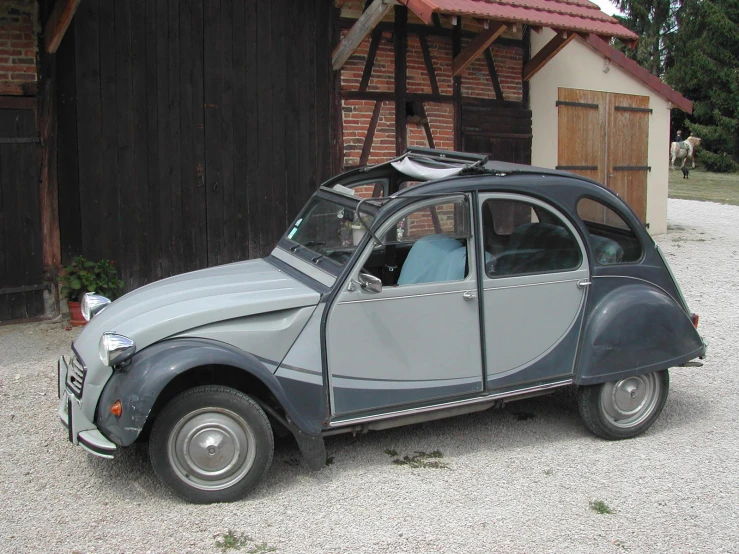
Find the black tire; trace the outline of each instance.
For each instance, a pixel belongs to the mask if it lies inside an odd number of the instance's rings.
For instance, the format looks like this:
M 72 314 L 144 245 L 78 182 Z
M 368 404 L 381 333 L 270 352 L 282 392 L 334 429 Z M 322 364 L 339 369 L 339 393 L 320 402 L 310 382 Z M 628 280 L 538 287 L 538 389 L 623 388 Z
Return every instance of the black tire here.
M 669 374 L 667 369 L 657 372 L 635 376 L 624 379 L 591 386 L 581 387 L 578 392 L 578 406 L 581 417 L 586 427 L 597 436 L 609 440 L 618 440 L 632 438 L 646 431 L 660 415 L 668 396 L 669 386 Z
M 189 502 L 205 504 L 238 500 L 254 487 L 270 466 L 273 457 L 274 439 L 269 420 L 258 404 L 247 395 L 228 387 L 212 385 L 193 388 L 177 396 L 166 405 L 154 423 L 149 441 L 149 454 L 152 465 L 159 478 L 177 494 Z

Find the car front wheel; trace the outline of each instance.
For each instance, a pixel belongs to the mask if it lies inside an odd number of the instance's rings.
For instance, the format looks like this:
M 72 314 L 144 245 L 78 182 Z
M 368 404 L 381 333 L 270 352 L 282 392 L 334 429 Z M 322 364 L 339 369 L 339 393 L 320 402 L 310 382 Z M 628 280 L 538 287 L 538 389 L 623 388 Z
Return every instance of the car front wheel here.
M 273 433 L 267 416 L 254 400 L 237 390 L 221 386 L 203 386 L 188 390 L 170 401 L 155 421 L 149 441 L 150 459 L 155 472 L 174 492 L 190 502 L 199 503 L 229 502 L 239 499 L 257 483 L 271 464 L 274 446 Z
M 580 414 L 587 428 L 599 437 L 609 440 L 617 440 L 635 437 L 648 429 L 654 422 L 661 412 L 667 399 L 669 387 L 669 376 L 668 369 L 656 372 L 634 376 L 624 379 L 580 388 L 578 392 L 578 405 Z

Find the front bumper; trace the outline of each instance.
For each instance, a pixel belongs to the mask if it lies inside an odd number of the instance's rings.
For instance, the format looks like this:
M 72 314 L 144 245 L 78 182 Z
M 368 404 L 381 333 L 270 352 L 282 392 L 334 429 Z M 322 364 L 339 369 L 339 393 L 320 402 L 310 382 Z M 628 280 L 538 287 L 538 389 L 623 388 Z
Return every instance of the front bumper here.
M 69 362 L 62 356 L 58 362 L 58 395 L 60 400 L 58 410 L 58 414 L 62 424 L 67 428 L 69 441 L 90 453 L 97 456 L 110 459 L 114 457 L 118 446 L 107 439 L 84 414 L 81 408 L 81 402 L 67 384 L 69 369 Z

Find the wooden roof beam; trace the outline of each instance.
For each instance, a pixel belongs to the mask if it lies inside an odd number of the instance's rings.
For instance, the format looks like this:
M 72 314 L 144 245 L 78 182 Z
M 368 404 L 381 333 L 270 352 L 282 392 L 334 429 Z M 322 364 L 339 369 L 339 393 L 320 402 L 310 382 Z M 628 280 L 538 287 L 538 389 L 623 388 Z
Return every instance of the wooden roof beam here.
M 458 76 L 501 35 L 505 32 L 507 26 L 500 22 L 493 22 L 488 29 L 482 31 L 453 59 L 453 75 Z
M 45 47 L 48 53 L 52 53 L 56 52 L 66 31 L 67 30 L 76 11 L 80 3 L 80 0 L 57 0 L 45 26 L 44 32 L 45 40 Z
M 396 4 L 395 0 L 374 0 L 356 21 L 342 41 L 337 45 L 332 54 L 332 65 L 334 70 L 340 70 L 346 62 L 356 50 L 361 43 L 392 8 Z
M 438 13 L 434 13 L 435 5 L 427 0 L 399 0 L 400 3 L 404 5 L 418 17 L 427 25 L 434 23 L 434 14 L 438 20 Z
M 535 74 L 550 60 L 572 40 L 577 36 L 577 33 L 571 32 L 560 31 L 524 66 L 522 78 L 525 82 Z

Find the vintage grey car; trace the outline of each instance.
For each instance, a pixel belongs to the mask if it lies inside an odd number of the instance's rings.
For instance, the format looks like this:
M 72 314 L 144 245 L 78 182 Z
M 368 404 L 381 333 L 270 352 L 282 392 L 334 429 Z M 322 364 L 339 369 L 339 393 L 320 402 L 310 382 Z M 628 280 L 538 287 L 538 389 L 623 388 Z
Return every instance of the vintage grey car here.
M 89 323 L 74 343 L 72 356 L 59 359 L 59 415 L 71 442 L 107 459 L 137 441 L 148 440 L 151 463 L 159 477 L 184 499 L 202 504 L 241 498 L 266 472 L 273 457 L 273 430 L 293 434 L 307 464 L 314 470 L 326 465 L 325 436 L 382 429 L 468 413 L 574 385 L 584 426 L 604 439 L 625 439 L 646 431 L 658 417 L 667 399 L 670 367 L 699 364 L 707 349 L 697 330 L 698 317 L 691 313 L 663 255 L 631 209 L 614 193 L 594 181 L 559 171 L 491 161 L 478 155 L 413 148 L 389 163 L 349 171 L 320 187 L 268 257 L 178 275 L 134 290 L 113 303 L 95 294 L 86 295 L 82 306 Z

